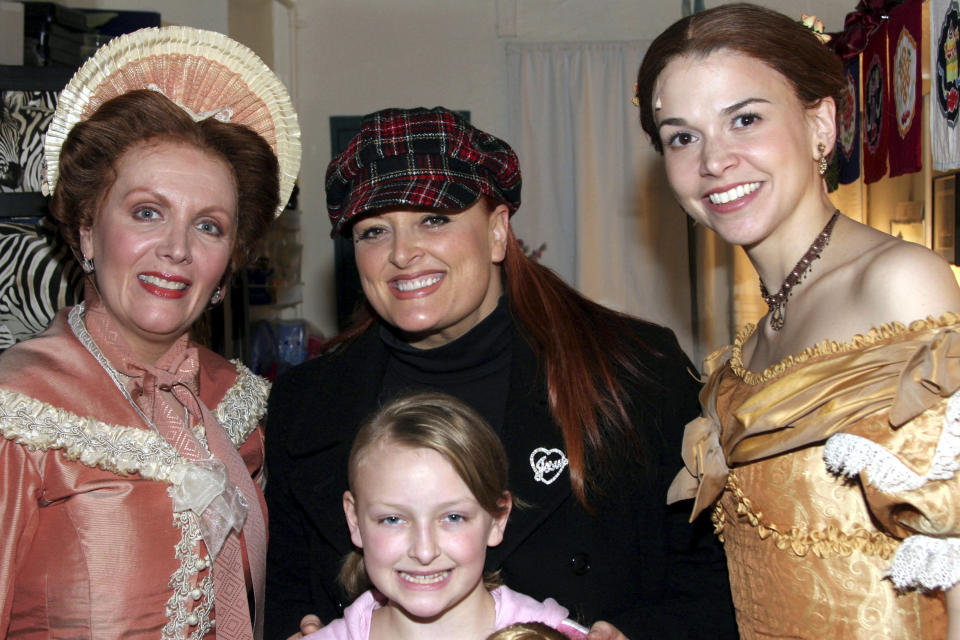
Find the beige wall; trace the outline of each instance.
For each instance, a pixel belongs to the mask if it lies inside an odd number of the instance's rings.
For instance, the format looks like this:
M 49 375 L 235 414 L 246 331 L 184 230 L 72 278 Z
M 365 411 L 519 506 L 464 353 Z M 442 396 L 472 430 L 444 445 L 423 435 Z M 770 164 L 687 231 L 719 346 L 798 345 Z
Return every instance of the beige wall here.
M 164 23 L 185 25 L 227 33 L 228 29 L 228 0 L 56 0 L 61 4 L 72 7 L 85 8 L 154 11 L 159 12 Z
M 470 110 L 474 124 L 492 133 L 506 136 L 506 41 L 559 41 L 648 40 L 681 16 L 681 0 L 453 0 L 302 0 L 297 4 L 299 68 L 297 92 L 304 137 L 304 157 L 301 175 L 304 250 L 303 271 L 306 288 L 302 314 L 326 332 L 334 331 L 333 252 L 324 205 L 323 174 L 330 158 L 329 117 L 333 115 L 361 114 L 389 106 L 443 106 Z M 801 10 L 821 16 L 829 29 L 842 27 L 844 16 L 856 3 L 821 0 L 769 0 L 765 5 L 798 16 Z M 289 30 L 287 9 L 277 3 L 275 7 L 275 63 L 281 77 L 290 78 L 289 51 L 285 50 Z M 723 3 L 707 1 L 707 7 Z

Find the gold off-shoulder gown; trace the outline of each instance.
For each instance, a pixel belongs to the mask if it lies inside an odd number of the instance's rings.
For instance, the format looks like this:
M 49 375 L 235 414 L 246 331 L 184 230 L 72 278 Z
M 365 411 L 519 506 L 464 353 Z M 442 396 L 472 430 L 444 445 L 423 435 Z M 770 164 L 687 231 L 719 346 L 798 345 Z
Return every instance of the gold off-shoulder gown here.
M 706 366 L 709 377 L 701 397 L 705 414 L 688 426 L 684 443 L 684 467 L 671 488 L 671 498 L 697 497 L 696 510 L 712 507 L 716 529 L 724 542 L 738 622 L 742 638 L 878 639 L 945 638 L 947 619 L 943 586 L 960 580 L 960 476 L 958 472 L 960 438 L 960 315 L 948 314 L 941 318 L 881 326 L 847 343 L 824 342 L 756 374 L 743 368 L 740 349 L 755 327 L 746 327 L 731 345 L 709 356 Z

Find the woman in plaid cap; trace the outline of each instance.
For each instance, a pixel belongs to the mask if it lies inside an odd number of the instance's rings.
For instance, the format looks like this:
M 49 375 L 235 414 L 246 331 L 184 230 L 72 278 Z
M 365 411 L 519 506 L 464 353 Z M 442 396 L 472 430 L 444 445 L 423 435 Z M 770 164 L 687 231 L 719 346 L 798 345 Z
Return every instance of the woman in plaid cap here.
M 324 622 L 339 617 L 347 602 L 335 581 L 343 557 L 352 550 L 341 506 L 350 444 L 359 425 L 380 403 L 411 389 L 446 391 L 476 409 L 498 433 L 510 458 L 510 489 L 531 507 L 514 511 L 503 543 L 487 553 L 487 569 L 498 570 L 505 585 L 541 600 L 552 595 L 581 622 L 610 621 L 595 626 L 594 637 L 666 638 L 731 637 L 735 635 L 722 556 L 706 526 L 689 527 L 682 508 L 663 506 L 683 425 L 696 414 L 698 386 L 689 363 L 671 331 L 612 311 L 587 300 L 549 270 L 526 257 L 509 224 L 520 203 L 520 171 L 517 157 L 505 142 L 476 129 L 448 109 L 382 110 L 364 118 L 359 133 L 328 168 L 326 186 L 333 233 L 352 238 L 365 299 L 352 328 L 334 340 L 325 356 L 290 370 L 275 382 L 268 411 L 268 502 L 271 512 L 271 542 L 268 558 L 268 631 L 279 639 L 296 630 L 302 616 L 316 612 Z

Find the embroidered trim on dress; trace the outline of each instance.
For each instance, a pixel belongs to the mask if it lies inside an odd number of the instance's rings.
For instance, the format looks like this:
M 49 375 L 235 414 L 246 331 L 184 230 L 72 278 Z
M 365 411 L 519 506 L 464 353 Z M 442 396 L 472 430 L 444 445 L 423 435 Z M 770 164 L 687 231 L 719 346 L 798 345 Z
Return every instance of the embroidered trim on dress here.
M 88 417 L 83 417 L 17 392 L 0 388 L 0 435 L 31 450 L 61 450 L 66 459 L 79 462 L 85 466 L 99 468 L 123 476 L 136 473 L 149 480 L 168 481 L 175 466 L 186 462 L 173 447 L 155 432 L 141 428 L 107 424 Z
M 960 391 L 950 397 L 946 406 L 943 428 L 933 456 L 930 468 L 924 475 L 917 474 L 883 446 L 863 437 L 844 433 L 835 434 L 828 439 L 824 448 L 823 457 L 827 467 L 831 472 L 853 478 L 866 470 L 869 483 L 881 491 L 888 493 L 915 490 L 932 481 L 952 479 L 960 467 Z
M 265 413 L 270 384 L 267 380 L 256 375 L 238 360 L 231 361 L 237 371 L 237 377 L 216 408 L 215 416 L 225 430 L 236 448 L 240 447 L 254 430 Z M 87 330 L 84 322 L 85 304 L 81 303 L 72 308 L 68 316 L 68 323 L 78 340 L 98 362 L 144 422 L 152 429 L 157 430 L 137 404 L 130 398 L 125 386 L 118 376 L 117 372 L 106 358 Z M 193 430 L 205 447 L 207 446 L 205 430 L 201 420 Z
M 757 325 L 749 324 L 739 331 L 732 346 L 729 364 L 732 371 L 748 385 L 757 385 L 779 377 L 793 367 L 819 356 L 844 353 L 857 350 L 900 338 L 907 334 L 943 328 L 960 322 L 960 314 L 949 312 L 944 314 L 938 319 L 931 317 L 913 321 L 907 326 L 899 322 L 885 323 L 871 329 L 865 334 L 857 334 L 848 341 L 842 342 L 826 340 L 769 366 L 761 372 L 754 372 L 745 368 L 742 361 L 742 347 L 755 331 Z
M 139 406 L 134 402 L 125 386 L 121 380 L 117 371 L 108 360 L 87 330 L 85 324 L 85 302 L 82 302 L 70 309 L 68 316 L 68 324 L 81 345 L 94 357 L 113 382 L 123 397 L 127 399 L 132 408 L 137 412 L 141 419 L 150 429 L 159 433 L 156 427 Z
M 922 591 L 937 589 L 948 589 L 960 582 L 960 539 L 954 538 L 941 539 L 920 535 L 914 535 L 905 539 L 900 546 L 889 569 L 885 573 L 898 589 L 905 590 L 916 588 Z
M 214 627 L 209 615 L 214 606 L 214 586 L 210 571 L 198 582 L 194 577 L 201 571 L 209 569 L 209 558 L 201 558 L 196 552 L 202 539 L 197 518 L 192 512 L 182 512 L 174 515 L 174 526 L 181 530 L 181 540 L 175 547 L 175 556 L 180 562 L 180 567 L 172 574 L 168 586 L 174 591 L 166 604 L 166 614 L 171 620 L 162 628 L 161 640 L 200 640 Z M 185 635 L 182 631 L 191 627 L 195 628 L 189 635 Z M 197 603 L 190 608 L 190 601 Z
M 255 429 L 266 412 L 270 383 L 265 379 L 255 374 L 237 359 L 230 362 L 236 367 L 238 375 L 234 383 L 224 396 L 216 408 L 215 413 L 217 419 L 238 449 Z
M 83 417 L 15 391 L 0 389 L 0 435 L 31 450 L 59 450 L 66 459 L 124 476 L 136 473 L 148 480 L 172 483 L 178 469 L 193 464 L 184 458 L 154 429 L 107 424 L 90 417 Z M 198 519 L 191 511 L 173 513 L 173 525 L 180 530 L 180 540 L 175 547 L 175 557 L 181 562 L 167 584 L 173 591 L 164 608 L 169 621 L 161 631 L 161 640 L 199 640 L 208 634 L 216 622 L 209 617 L 214 607 L 214 586 L 209 557 L 201 558 L 197 552 L 202 540 Z M 240 362 L 234 361 L 238 376 L 216 408 L 216 417 L 237 449 L 243 444 L 265 414 L 269 383 L 253 373 Z M 124 396 L 129 399 L 126 388 L 87 331 L 83 321 L 84 306 L 78 304 L 69 315 L 70 326 L 81 343 L 98 361 Z M 197 435 L 206 447 L 206 439 L 201 420 Z M 136 405 L 131 402 L 145 423 L 153 427 Z M 197 575 L 206 570 L 202 579 Z
M 15 391 L 0 388 L 0 435 L 31 450 L 61 450 L 66 459 L 123 476 L 138 473 L 145 479 L 170 483 L 172 473 L 178 464 L 191 464 L 156 432 L 142 428 L 108 424 L 89 417 L 82 417 L 66 410 Z M 241 416 L 240 411 L 245 407 L 257 412 L 265 411 L 267 383 L 247 370 L 241 385 L 234 385 L 224 398 L 230 402 L 221 412 L 222 402 L 217 407 L 218 418 L 238 448 L 255 426 Z
M 820 558 L 851 555 L 855 551 L 888 559 L 894 555 L 900 542 L 884 533 L 870 531 L 858 527 L 850 533 L 833 526 L 811 531 L 804 527 L 794 526 L 785 531 L 775 524 L 762 522 L 763 514 L 754 510 L 751 500 L 744 494 L 734 473 L 729 472 L 725 490 L 730 491 L 735 499 L 737 515 L 746 519 L 763 541 L 770 537 L 778 549 L 791 552 L 802 558 L 810 552 Z M 712 517 L 715 531 L 722 543 L 724 539 L 723 532 L 727 519 L 720 499 L 714 506 Z

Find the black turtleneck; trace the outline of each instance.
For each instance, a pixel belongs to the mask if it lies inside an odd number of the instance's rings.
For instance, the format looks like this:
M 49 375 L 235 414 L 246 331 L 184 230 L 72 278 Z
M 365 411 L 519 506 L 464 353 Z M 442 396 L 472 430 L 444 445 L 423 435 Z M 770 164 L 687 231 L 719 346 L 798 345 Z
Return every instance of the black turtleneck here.
M 396 333 L 384 325 L 380 326 L 379 335 L 389 351 L 388 361 L 378 400 L 383 402 L 405 392 L 428 390 L 444 392 L 458 398 L 477 410 L 498 434 L 502 433 L 509 380 L 511 357 L 513 324 L 505 296 L 501 296 L 495 309 L 464 335 L 445 345 L 430 349 L 419 349 L 400 339 Z

